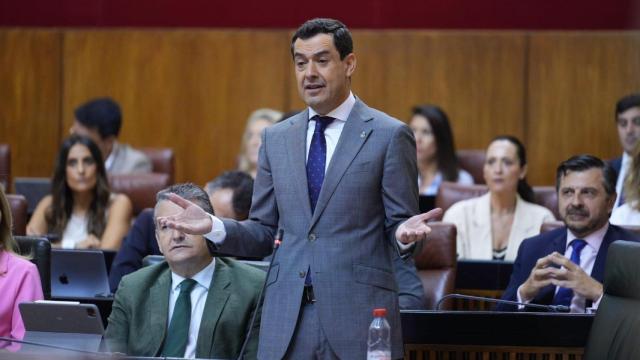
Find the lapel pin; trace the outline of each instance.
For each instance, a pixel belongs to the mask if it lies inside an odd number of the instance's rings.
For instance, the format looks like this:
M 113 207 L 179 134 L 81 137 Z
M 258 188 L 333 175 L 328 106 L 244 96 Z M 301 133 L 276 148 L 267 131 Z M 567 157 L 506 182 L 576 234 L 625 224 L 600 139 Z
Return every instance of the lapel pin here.
M 364 131 L 362 131 L 360 135 L 361 138 L 365 138 L 366 136 L 366 132 Z

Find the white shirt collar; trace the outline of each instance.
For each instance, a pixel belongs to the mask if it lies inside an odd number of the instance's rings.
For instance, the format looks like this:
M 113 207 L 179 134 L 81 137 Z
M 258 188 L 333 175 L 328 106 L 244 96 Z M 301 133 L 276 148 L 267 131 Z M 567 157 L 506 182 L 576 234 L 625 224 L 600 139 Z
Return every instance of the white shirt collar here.
M 336 108 L 331 111 L 324 116 L 332 117 L 338 120 L 345 121 L 347 120 L 354 106 L 356 101 L 355 97 L 351 91 L 346 100 Z M 314 118 L 312 117 L 319 114 L 310 107 L 309 108 L 309 119 Z
M 586 241 L 587 244 L 597 252 L 599 249 L 608 230 L 609 226 L 609 221 L 603 227 L 587 236 L 581 239 Z M 572 241 L 579 238 L 573 234 L 568 228 L 567 231 L 567 241 L 565 247 L 565 251 L 571 242 Z
M 629 155 L 625 152 L 623 152 L 622 156 L 621 171 L 624 171 L 622 170 L 627 168 L 627 167 L 631 162 L 631 156 Z
M 198 284 L 209 290 L 209 287 L 213 278 L 215 267 L 215 258 L 212 258 L 212 262 L 199 272 L 192 277 L 191 279 L 195 280 Z M 185 278 L 171 271 L 172 283 L 171 287 L 172 291 L 177 291 L 179 286 Z

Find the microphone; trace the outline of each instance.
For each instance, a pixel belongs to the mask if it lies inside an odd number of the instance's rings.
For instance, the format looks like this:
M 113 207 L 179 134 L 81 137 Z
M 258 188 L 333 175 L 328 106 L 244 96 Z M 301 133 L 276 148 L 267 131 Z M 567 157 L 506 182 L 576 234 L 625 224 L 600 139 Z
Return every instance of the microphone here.
M 30 341 L 20 340 L 9 337 L 0 336 L 0 341 L 30 345 L 40 346 L 46 348 L 62 350 L 78 353 L 97 355 L 108 355 L 111 353 L 104 353 L 77 349 L 60 346 L 41 343 Z
M 526 303 L 522 303 L 514 301 L 491 298 L 487 297 L 483 297 L 459 294 L 454 293 L 443 296 L 437 303 L 435 309 L 439 310 L 442 303 L 448 299 L 460 299 L 482 301 L 508 305 L 521 306 L 531 308 L 544 310 L 557 313 L 566 313 L 570 312 L 570 307 L 563 305 L 545 305 Z
M 274 241 L 273 249 L 273 253 L 268 267 L 265 279 L 258 298 L 258 305 L 253 313 L 253 315 L 244 341 L 238 356 L 237 360 L 243 360 L 244 354 L 249 341 L 256 318 L 257 312 L 258 314 L 258 309 L 263 301 L 263 294 L 265 290 L 266 286 L 272 267 L 274 261 L 276 257 L 277 252 L 282 242 L 284 230 L 283 229 L 279 229 L 276 234 Z

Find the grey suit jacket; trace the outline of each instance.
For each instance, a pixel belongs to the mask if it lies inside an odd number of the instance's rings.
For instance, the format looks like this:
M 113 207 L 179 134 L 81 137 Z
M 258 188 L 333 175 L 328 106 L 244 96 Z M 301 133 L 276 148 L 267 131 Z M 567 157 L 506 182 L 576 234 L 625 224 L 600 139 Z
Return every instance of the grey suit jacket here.
M 115 297 L 105 337 L 112 352 L 121 352 L 133 356 L 159 356 L 167 330 L 171 274 L 167 263 L 163 262 L 147 267 L 123 277 Z M 237 358 L 249 326 L 252 315 L 259 303 L 259 292 L 264 280 L 264 272 L 230 259 L 216 258 L 215 270 L 210 289 L 207 296 L 196 347 L 196 358 Z M 245 353 L 245 359 L 256 359 L 258 329 L 255 327 Z M 259 315 L 254 326 L 259 328 Z
M 345 124 L 327 171 L 315 211 L 311 212 L 305 166 L 308 110 L 266 129 L 263 134 L 250 218 L 242 222 L 223 220 L 227 234 L 218 251 L 243 256 L 265 256 L 271 252 L 274 235 L 279 227 L 284 230 L 284 238 L 267 281 L 258 357 L 262 359 L 278 359 L 284 356 L 294 333 L 301 305 L 301 299 L 307 269 L 311 269 L 320 322 L 332 348 L 341 359 L 365 359 L 368 329 L 374 308 L 386 308 L 392 331 L 392 356 L 398 359 L 403 353 L 397 287 L 392 268 L 392 250 L 398 251 L 395 236 L 397 225 L 418 212 L 418 198 L 415 142 L 411 131 L 405 124 L 369 107 L 358 100 Z
M 145 154 L 138 150 L 137 150 L 126 144 L 119 143 L 113 155 L 114 159 L 107 171 L 108 173 L 113 174 L 149 173 L 152 172 L 152 164 L 150 159 Z

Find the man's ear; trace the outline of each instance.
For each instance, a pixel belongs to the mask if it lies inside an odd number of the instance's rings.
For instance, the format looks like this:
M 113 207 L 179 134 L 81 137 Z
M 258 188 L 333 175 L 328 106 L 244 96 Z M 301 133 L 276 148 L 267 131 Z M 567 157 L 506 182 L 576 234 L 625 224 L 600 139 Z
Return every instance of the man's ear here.
M 356 57 L 354 53 L 349 53 L 343 60 L 344 65 L 345 63 L 346 69 L 346 74 L 349 79 L 352 75 L 355 71 L 357 63 Z
M 155 229 L 154 232 L 155 238 L 158 245 L 158 246 L 160 253 L 164 255 L 161 244 L 160 243 L 159 237 L 157 229 Z

